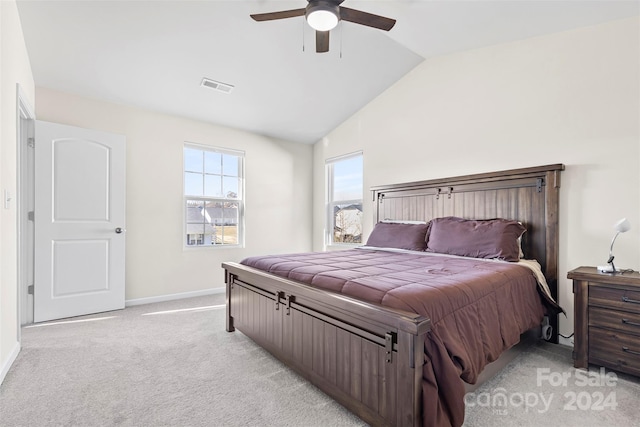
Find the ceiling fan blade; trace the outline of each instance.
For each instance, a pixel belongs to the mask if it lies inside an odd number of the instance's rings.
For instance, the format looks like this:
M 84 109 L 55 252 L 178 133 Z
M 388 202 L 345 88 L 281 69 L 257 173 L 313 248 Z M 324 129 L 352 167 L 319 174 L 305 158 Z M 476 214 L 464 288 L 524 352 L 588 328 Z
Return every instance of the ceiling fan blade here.
M 328 52 L 329 50 L 329 38 L 330 32 L 328 31 L 316 31 L 316 51 L 317 53 L 321 53 Z
M 396 24 L 396 20 L 373 14 L 340 6 L 340 18 L 343 20 L 367 26 L 383 30 L 388 31 Z
M 251 14 L 250 17 L 259 22 L 264 21 L 276 20 L 301 16 L 305 15 L 306 8 L 301 9 L 287 10 L 283 11 L 273 12 L 258 14 Z

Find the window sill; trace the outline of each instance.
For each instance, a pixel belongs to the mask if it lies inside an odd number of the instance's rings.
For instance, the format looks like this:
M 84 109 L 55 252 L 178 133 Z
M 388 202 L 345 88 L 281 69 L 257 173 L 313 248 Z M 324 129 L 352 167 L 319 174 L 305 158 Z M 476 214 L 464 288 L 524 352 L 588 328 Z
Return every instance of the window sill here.
M 204 249 L 213 249 L 217 250 L 226 249 L 244 249 L 244 245 L 190 245 L 188 246 L 183 246 L 183 250 L 186 251 L 190 251 Z

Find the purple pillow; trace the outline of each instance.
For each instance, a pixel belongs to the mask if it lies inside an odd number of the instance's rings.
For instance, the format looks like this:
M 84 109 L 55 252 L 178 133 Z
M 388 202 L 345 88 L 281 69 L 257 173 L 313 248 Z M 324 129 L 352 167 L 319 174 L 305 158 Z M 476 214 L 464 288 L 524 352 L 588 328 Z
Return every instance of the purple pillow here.
M 526 230 L 524 226 L 517 221 L 502 219 L 478 220 L 470 220 L 453 217 L 431 219 L 426 251 L 477 258 L 496 258 L 507 261 L 518 261 L 520 257 L 520 248 L 518 240 Z
M 429 224 L 394 223 L 378 222 L 375 226 L 368 239 L 366 245 L 368 246 L 405 249 L 417 251 L 424 251 L 426 244 L 425 239 Z

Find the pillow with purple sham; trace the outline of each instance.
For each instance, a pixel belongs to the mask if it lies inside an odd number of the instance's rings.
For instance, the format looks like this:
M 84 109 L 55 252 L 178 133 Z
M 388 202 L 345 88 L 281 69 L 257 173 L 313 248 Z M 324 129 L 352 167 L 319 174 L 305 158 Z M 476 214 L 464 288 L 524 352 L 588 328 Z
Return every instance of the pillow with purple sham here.
M 428 224 L 398 223 L 400 222 L 378 222 L 375 226 L 368 239 L 366 244 L 367 246 L 391 248 L 404 249 L 418 251 L 424 251 L 426 243 L 426 235 L 428 228 Z
M 520 222 L 505 219 L 471 220 L 456 217 L 435 218 L 431 222 L 426 251 L 477 258 L 494 258 L 513 262 L 520 260 L 520 249 L 518 240 L 526 230 Z

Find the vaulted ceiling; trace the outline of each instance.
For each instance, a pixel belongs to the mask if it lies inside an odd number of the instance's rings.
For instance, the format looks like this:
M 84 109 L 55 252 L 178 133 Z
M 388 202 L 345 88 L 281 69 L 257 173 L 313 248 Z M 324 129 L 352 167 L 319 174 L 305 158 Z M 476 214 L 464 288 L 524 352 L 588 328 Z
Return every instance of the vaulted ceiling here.
M 47 1 L 18 0 L 18 7 L 36 85 L 112 102 L 136 106 L 174 115 L 242 129 L 276 138 L 305 143 L 316 142 L 426 59 L 435 56 L 592 25 L 639 14 L 639 1 L 525 0 L 488 1 L 428 0 L 348 0 L 342 5 L 396 19 L 395 28 L 386 32 L 343 21 L 331 33 L 330 52 L 315 53 L 314 33 L 302 17 L 255 23 L 248 14 L 306 7 L 306 0 L 210 1 Z M 204 77 L 234 86 L 230 94 L 200 86 Z

